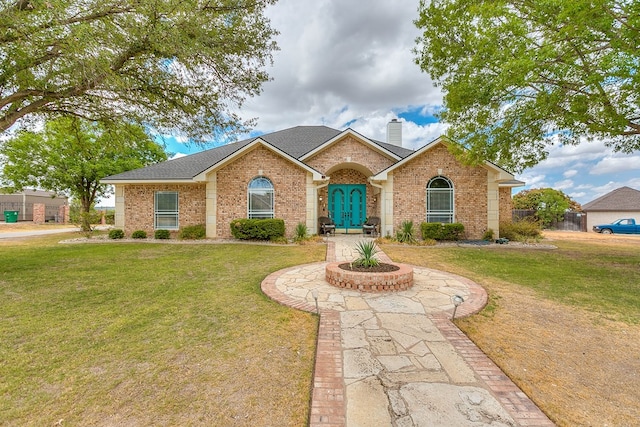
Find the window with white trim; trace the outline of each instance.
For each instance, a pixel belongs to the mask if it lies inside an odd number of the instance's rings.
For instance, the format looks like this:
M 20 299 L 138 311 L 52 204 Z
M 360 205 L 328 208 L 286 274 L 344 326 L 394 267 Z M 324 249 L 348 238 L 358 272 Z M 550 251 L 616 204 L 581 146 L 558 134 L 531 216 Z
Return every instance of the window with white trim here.
M 155 191 L 154 210 L 154 229 L 160 229 L 175 230 L 179 229 L 178 192 L 170 191 Z
M 274 187 L 270 180 L 264 177 L 256 177 L 248 184 L 248 218 L 274 218 Z
M 433 178 L 428 182 L 426 192 L 426 222 L 454 223 L 454 191 L 452 182 L 447 178 L 442 176 L 438 176 Z

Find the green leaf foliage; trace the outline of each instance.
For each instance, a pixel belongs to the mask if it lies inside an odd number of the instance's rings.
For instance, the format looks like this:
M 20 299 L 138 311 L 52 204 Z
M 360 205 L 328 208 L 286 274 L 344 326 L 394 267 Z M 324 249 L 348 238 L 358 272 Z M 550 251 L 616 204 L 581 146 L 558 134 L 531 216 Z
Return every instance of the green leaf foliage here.
M 154 231 L 154 237 L 155 239 L 164 240 L 170 239 L 171 235 L 169 230 L 163 229 L 159 229 Z
M 535 211 L 534 217 L 544 225 L 542 226 L 547 226 L 554 221 L 561 221 L 564 217 L 565 212 L 570 211 L 581 211 L 580 205 L 560 190 L 549 188 L 540 188 L 521 191 L 513 196 L 513 205 L 514 209 L 525 209 Z
M 375 242 L 371 240 L 367 241 L 359 241 L 356 245 L 355 249 L 358 254 L 358 258 L 352 264 L 364 267 L 374 267 L 379 265 L 380 263 L 376 256 L 379 251 Z
M 80 201 L 82 212 L 89 213 L 96 199 L 109 194 L 110 187 L 99 182 L 105 177 L 166 160 L 166 154 L 163 148 L 148 137 L 140 126 L 130 124 L 108 125 L 86 121 L 76 118 L 59 118 L 47 123 L 40 132 L 19 131 L 16 136 L 3 143 L 0 147 L 0 159 L 2 170 L 2 179 L 7 187 L 20 191 L 26 187 L 34 187 L 66 194 Z M 88 224 L 84 220 L 83 229 L 87 230 Z
M 123 230 L 121 229 L 113 229 L 108 232 L 108 237 L 111 239 L 123 239 L 125 235 Z
M 145 230 L 136 230 L 132 233 L 131 237 L 134 239 L 145 239 L 147 238 L 147 234 Z
M 179 239 L 193 240 L 204 239 L 206 236 L 206 228 L 204 224 L 197 224 L 199 225 L 186 226 L 181 229 L 179 235 Z
M 285 227 L 284 220 L 280 219 L 235 219 L 230 225 L 232 234 L 234 238 L 244 240 L 272 240 L 281 238 L 285 236 Z
M 265 8 L 276 0 L 227 1 L 171 0 L 140 1 L 136 0 L 59 0 L 53 1 L 18 0 L 0 2 L 0 133 L 18 121 L 36 115 L 73 115 L 95 120 L 128 120 L 151 125 L 161 133 L 180 131 L 196 139 L 214 138 L 246 129 L 253 121 L 242 121 L 236 112 L 246 98 L 257 95 L 268 76 L 264 69 L 272 60 L 272 52 L 278 48 L 272 39 L 277 34 L 264 14 Z
M 460 223 L 431 223 L 423 222 L 420 226 L 423 240 L 452 241 L 460 240 L 464 234 L 464 225 Z
M 444 106 L 439 118 L 451 125 L 447 135 L 466 149 L 466 159 L 473 164 L 489 159 L 517 171 L 536 164 L 547 157 L 549 143 L 576 144 L 584 140 L 601 139 L 616 151 L 627 153 L 640 149 L 640 74 L 637 69 L 640 58 L 640 1 L 591 0 L 511 1 L 421 0 L 416 25 L 422 32 L 415 49 L 416 62 L 445 93 Z

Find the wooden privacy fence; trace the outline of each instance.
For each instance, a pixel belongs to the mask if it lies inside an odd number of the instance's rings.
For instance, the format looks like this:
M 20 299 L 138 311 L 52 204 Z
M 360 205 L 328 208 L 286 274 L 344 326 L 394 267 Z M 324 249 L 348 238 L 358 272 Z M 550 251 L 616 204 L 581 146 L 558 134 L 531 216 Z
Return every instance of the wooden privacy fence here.
M 580 231 L 587 232 L 587 214 L 583 212 L 565 212 L 564 217 L 562 221 L 555 221 L 551 223 L 549 227 L 550 229 L 566 231 Z M 512 212 L 512 220 L 517 221 L 529 217 L 534 217 L 536 212 L 535 210 L 514 209 Z

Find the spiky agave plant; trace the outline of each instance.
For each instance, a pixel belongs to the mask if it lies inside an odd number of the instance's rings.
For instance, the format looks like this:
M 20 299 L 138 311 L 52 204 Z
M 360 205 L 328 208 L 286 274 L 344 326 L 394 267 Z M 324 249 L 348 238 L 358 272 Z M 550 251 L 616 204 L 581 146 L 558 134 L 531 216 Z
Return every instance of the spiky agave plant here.
M 356 244 L 356 250 L 359 256 L 359 258 L 355 260 L 354 264 L 359 266 L 366 267 L 373 267 L 379 265 L 379 260 L 375 256 L 379 251 L 374 241 L 361 241 Z

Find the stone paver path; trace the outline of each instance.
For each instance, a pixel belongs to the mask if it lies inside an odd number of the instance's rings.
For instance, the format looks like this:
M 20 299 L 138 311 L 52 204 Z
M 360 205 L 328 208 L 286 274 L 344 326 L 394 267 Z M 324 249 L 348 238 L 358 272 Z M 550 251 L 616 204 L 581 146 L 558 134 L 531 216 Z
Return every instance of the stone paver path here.
M 438 426 L 553 426 L 552 422 L 530 401 L 526 395 L 449 320 L 454 307 L 450 297 L 458 294 L 466 300 L 457 310 L 456 315 L 466 315 L 479 311 L 486 303 L 486 294 L 482 288 L 468 279 L 428 268 L 413 266 L 415 283 L 410 290 L 394 293 L 364 293 L 332 287 L 324 279 L 324 262 L 281 270 L 267 277 L 261 285 L 265 293 L 279 302 L 299 309 L 316 312 L 316 298 L 320 322 L 310 421 L 312 427 L 346 426 L 350 427 L 381 426 L 411 427 Z M 362 236 L 338 236 L 329 238 L 327 261 L 353 261 L 356 257 L 354 246 Z M 379 253 L 381 261 L 389 261 L 385 254 Z

